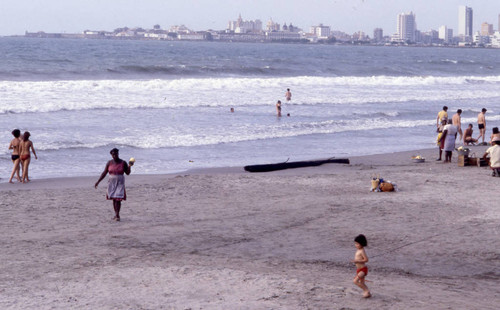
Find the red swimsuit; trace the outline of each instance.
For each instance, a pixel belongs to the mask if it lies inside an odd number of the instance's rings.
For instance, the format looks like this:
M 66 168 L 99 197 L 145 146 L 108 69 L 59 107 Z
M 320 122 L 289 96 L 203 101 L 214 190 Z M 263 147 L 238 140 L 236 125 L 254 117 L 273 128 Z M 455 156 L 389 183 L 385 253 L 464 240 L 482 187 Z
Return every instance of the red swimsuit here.
M 368 270 L 367 266 L 364 266 L 364 267 L 357 269 L 356 274 L 356 275 L 360 273 L 360 272 L 364 272 L 365 276 L 367 276 L 368 272 Z

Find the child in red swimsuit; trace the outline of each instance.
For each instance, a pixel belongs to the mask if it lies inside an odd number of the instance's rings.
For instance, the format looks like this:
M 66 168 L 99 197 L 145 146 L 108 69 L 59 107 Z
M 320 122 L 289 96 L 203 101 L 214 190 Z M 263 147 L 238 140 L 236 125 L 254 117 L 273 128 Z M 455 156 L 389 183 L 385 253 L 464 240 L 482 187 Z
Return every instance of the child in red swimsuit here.
M 371 297 L 371 293 L 365 283 L 365 278 L 368 273 L 368 267 L 365 265 L 368 261 L 368 257 L 364 249 L 367 245 L 367 240 L 364 235 L 360 234 L 354 239 L 357 250 L 354 257 L 354 260 L 351 261 L 356 265 L 357 269 L 355 278 L 353 280 L 354 283 L 364 291 L 363 296 L 365 298 Z

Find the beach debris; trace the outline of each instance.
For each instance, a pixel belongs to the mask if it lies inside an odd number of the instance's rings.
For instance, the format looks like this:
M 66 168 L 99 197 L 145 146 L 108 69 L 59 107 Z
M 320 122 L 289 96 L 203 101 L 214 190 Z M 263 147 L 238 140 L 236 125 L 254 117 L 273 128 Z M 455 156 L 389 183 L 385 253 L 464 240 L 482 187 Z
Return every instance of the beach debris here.
M 371 191 L 374 192 L 387 192 L 398 191 L 397 185 L 389 180 L 385 180 L 380 177 L 380 175 L 376 175 L 378 176 L 372 176 L 371 185 Z
M 412 155 L 411 160 L 416 163 L 420 163 L 425 162 L 425 158 L 424 157 L 420 155 L 415 155 L 417 156 L 413 156 Z

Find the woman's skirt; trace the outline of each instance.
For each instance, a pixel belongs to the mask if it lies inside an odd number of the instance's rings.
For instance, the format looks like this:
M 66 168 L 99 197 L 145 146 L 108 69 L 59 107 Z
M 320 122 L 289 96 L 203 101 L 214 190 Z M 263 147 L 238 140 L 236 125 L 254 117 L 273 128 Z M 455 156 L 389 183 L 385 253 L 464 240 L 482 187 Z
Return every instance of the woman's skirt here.
M 108 181 L 108 185 L 106 198 L 109 200 L 116 200 L 120 201 L 122 200 L 126 200 L 125 179 L 124 175 L 109 175 Z
M 452 136 L 450 135 L 445 137 L 444 147 L 444 151 L 453 151 L 455 148 L 455 141 L 456 137 L 454 135 Z

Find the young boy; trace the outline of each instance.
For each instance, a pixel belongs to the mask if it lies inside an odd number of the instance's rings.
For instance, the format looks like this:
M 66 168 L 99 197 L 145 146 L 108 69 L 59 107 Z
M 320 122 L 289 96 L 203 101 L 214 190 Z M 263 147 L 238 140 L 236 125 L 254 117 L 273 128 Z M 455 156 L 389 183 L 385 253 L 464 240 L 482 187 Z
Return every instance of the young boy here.
M 367 240 L 364 235 L 360 234 L 354 239 L 357 250 L 355 254 L 354 259 L 352 262 L 356 265 L 357 269 L 355 278 L 353 280 L 354 283 L 364 291 L 363 296 L 365 298 L 371 297 L 371 293 L 365 283 L 365 278 L 368 273 L 368 269 L 366 265 L 368 258 L 364 249 L 367 245 Z

